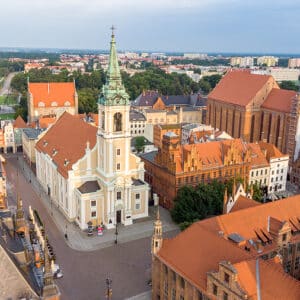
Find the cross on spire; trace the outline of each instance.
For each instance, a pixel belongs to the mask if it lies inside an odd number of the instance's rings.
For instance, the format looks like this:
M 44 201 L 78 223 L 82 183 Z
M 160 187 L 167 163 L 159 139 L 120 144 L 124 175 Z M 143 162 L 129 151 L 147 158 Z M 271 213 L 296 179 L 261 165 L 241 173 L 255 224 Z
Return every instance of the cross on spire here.
M 113 24 L 110 29 L 111 29 L 112 33 L 112 36 L 114 36 L 114 31 L 116 28 Z

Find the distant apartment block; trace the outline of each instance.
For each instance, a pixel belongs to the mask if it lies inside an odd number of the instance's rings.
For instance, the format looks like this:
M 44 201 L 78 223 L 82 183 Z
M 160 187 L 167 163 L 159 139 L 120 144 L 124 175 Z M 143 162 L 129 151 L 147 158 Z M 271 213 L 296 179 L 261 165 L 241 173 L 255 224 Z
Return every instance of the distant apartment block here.
M 272 76 L 277 82 L 288 81 L 296 81 L 299 79 L 300 73 L 300 69 L 284 68 L 280 68 L 277 67 L 273 68 L 268 68 L 264 70 L 252 70 L 251 72 L 252 74 L 267 75 Z
M 300 66 L 300 58 L 290 58 L 288 62 L 288 67 L 291 68 L 299 68 Z
M 254 65 L 254 61 L 253 57 L 231 57 L 230 61 L 230 65 L 232 66 L 247 67 L 252 67 Z
M 278 63 L 278 57 L 270 56 L 262 56 L 257 58 L 257 65 L 264 65 L 268 67 L 276 66 Z

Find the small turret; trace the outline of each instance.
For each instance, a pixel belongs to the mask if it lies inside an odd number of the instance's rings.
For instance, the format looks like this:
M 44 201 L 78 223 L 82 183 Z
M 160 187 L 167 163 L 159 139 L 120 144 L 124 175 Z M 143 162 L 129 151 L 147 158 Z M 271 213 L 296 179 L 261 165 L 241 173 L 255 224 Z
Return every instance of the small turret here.
M 152 238 L 152 242 L 151 251 L 152 255 L 155 255 L 160 249 L 161 248 L 163 239 L 162 238 L 162 223 L 160 219 L 159 206 L 157 206 L 157 210 L 156 219 L 154 223 L 154 230 Z

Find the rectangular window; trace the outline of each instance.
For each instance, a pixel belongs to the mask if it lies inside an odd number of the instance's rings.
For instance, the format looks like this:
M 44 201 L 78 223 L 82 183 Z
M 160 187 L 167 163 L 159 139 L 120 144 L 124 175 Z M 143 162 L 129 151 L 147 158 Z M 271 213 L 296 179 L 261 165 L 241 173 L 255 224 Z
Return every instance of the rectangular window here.
M 120 170 L 120 163 L 117 163 L 117 170 Z
M 272 170 L 272 175 L 274 175 L 274 170 Z
M 136 203 L 135 205 L 135 209 L 138 210 L 140 210 L 140 203 Z
M 117 149 L 117 154 L 119 157 L 120 153 L 120 149 Z
M 91 213 L 91 217 L 94 218 L 96 218 L 97 214 L 96 215 L 96 211 L 92 211 Z
M 285 170 L 281 169 L 281 173 L 283 173 L 283 171 Z
M 267 174 L 267 169 L 265 169 L 265 174 Z
M 229 279 L 230 277 L 228 273 L 224 273 L 224 281 L 227 283 L 229 283 Z
M 228 294 L 225 292 L 223 292 L 223 300 L 228 300 Z
M 136 195 L 135 193 L 135 198 L 138 199 L 140 199 L 140 194 L 138 192 Z
M 217 285 L 213 284 L 213 294 L 216 295 L 218 294 L 218 289 Z
M 121 191 L 117 192 L 117 200 L 120 200 L 121 198 L 121 192 L 119 192 Z
M 282 236 L 282 240 L 283 242 L 286 241 L 287 235 L 288 234 L 283 234 Z
M 91 206 L 94 207 L 96 206 L 96 200 L 92 200 L 91 202 Z

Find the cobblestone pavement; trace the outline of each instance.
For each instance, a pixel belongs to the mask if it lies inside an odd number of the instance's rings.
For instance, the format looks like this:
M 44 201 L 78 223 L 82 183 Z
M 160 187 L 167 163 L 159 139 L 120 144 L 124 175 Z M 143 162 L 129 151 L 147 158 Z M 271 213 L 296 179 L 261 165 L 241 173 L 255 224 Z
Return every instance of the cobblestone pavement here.
M 149 295 L 150 288 L 148 284 L 151 274 L 150 236 L 153 230 L 151 218 L 125 228 L 119 227 L 118 244 L 114 244 L 114 230 L 106 231 L 103 236 L 86 237 L 75 225 L 67 225 L 69 240 L 67 245 L 64 236 L 66 223 L 58 210 L 47 203 L 47 195 L 41 191 L 35 179 L 28 166 L 20 156 L 9 154 L 6 158 L 6 169 L 8 188 L 8 203 L 11 208 L 15 206 L 17 183 L 19 192 L 22 198 L 25 211 L 27 211 L 29 205 L 38 210 L 45 225 L 47 235 L 56 255 L 57 259 L 64 273 L 64 278 L 56 280 L 62 294 L 62 299 L 79 300 L 105 299 L 106 286 L 105 281 L 108 277 L 112 279 L 112 300 L 121 300 L 136 296 L 132 299 L 147 299 L 147 291 Z M 174 236 L 178 231 L 171 222 L 166 211 L 161 210 L 162 218 L 166 220 L 165 231 L 165 236 Z

